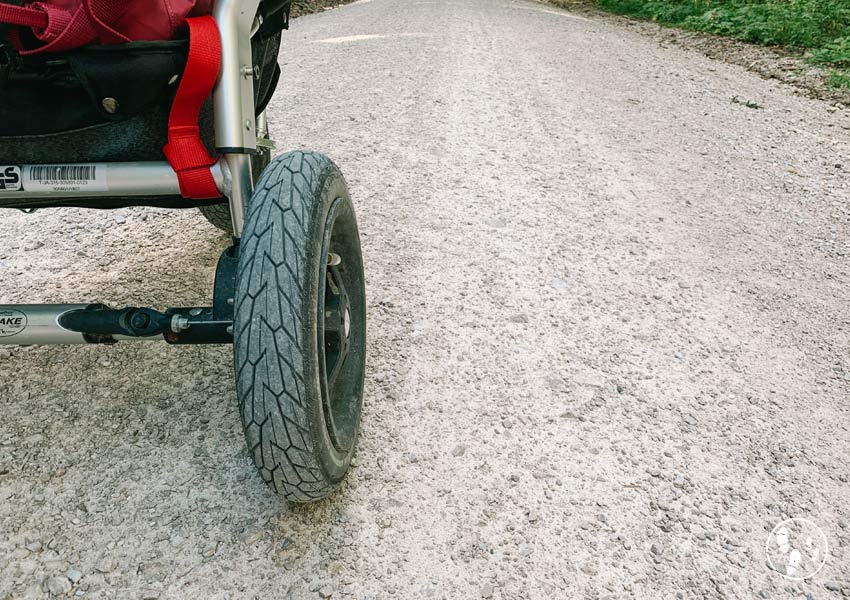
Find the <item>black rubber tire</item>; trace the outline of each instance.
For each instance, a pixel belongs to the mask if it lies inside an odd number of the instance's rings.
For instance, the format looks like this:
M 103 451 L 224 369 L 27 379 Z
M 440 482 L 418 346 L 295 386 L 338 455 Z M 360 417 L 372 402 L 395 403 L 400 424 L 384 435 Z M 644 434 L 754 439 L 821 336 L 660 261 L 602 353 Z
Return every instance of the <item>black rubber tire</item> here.
M 224 203 L 198 207 L 201 213 L 212 225 L 225 232 L 232 233 L 232 222 L 229 203 L 225 202 Z M 271 158 L 271 151 L 268 149 L 259 149 L 256 155 L 253 156 L 252 165 L 252 172 L 255 183 L 259 180 L 260 175 L 270 162 Z
M 228 233 L 232 233 L 232 222 L 229 204 L 226 203 L 207 206 L 198 207 L 200 212 L 206 219 L 210 223 L 219 229 Z
M 342 481 L 349 468 L 359 429 L 365 367 L 365 292 L 359 234 L 347 186 L 338 168 L 326 157 L 317 153 L 292 152 L 276 157 L 259 180 L 250 207 L 240 246 L 234 325 L 235 367 L 240 408 L 248 449 L 263 479 L 290 502 L 312 502 L 328 496 Z M 342 270 L 346 310 L 347 355 L 333 371 L 335 385 L 328 386 L 326 332 L 328 286 Z M 330 252 L 343 257 L 341 266 L 329 266 Z M 339 401 L 331 407 L 325 402 L 332 397 Z

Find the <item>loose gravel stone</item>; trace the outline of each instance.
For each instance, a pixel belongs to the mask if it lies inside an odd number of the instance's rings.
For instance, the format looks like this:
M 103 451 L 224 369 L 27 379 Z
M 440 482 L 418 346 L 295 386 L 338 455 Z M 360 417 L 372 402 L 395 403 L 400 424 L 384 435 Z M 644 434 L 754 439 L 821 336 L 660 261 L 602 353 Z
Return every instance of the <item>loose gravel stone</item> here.
M 27 560 L 22 560 L 18 563 L 18 567 L 21 572 L 26 574 L 30 574 L 34 572 L 38 567 L 38 562 L 34 560 L 26 559 Z
M 655 555 L 661 555 L 663 552 L 663 548 L 659 545 L 655 543 L 653 543 L 650 548 L 650 552 Z
M 66 576 L 56 576 L 55 577 L 51 577 L 45 580 L 44 586 L 44 590 L 55 596 L 64 594 L 68 592 L 72 589 L 72 584 Z
M 83 573 L 79 570 L 74 568 L 70 568 L 66 573 L 66 577 L 74 584 L 78 583 L 82 579 Z
M 240 536 L 240 541 L 244 544 L 248 545 L 256 543 L 262 539 L 264 533 L 262 529 L 255 527 L 248 527 Z
M 114 559 L 107 557 L 100 560 L 95 564 L 94 569 L 101 573 L 109 573 L 113 571 L 117 568 L 118 564 Z
M 170 569 L 168 565 L 160 561 L 151 561 L 140 564 L 139 568 L 139 572 L 148 583 L 162 582 L 167 578 L 170 572 Z

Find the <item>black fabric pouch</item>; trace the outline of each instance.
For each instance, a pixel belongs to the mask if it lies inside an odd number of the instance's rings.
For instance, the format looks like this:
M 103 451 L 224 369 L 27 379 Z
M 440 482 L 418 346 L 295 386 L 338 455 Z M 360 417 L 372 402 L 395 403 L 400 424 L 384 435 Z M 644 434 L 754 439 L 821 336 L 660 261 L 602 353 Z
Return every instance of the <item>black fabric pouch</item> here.
M 166 143 L 168 113 L 186 62 L 189 43 L 185 40 L 162 42 L 136 42 L 119 46 L 88 47 L 63 55 L 40 55 L 19 60 L 10 71 L 0 92 L 0 163 L 42 163 L 86 160 L 91 161 L 164 160 L 161 149 Z M 270 99 L 279 77 L 279 68 L 276 61 L 280 38 L 279 34 L 268 39 L 255 41 L 255 55 L 259 76 L 255 84 L 257 112 L 262 111 Z M 212 136 L 212 120 L 208 105 L 201 120 L 205 138 Z

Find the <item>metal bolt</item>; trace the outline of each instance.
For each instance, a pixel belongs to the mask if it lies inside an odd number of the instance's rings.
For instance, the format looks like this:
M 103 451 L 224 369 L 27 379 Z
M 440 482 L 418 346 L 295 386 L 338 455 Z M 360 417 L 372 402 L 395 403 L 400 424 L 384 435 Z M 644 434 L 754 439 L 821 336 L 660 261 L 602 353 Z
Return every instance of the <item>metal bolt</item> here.
M 109 114 L 114 114 L 118 112 L 119 106 L 118 102 L 115 98 L 107 97 L 102 99 L 102 106 L 105 111 Z
M 340 265 L 342 261 L 340 255 L 333 253 L 329 253 L 327 258 L 327 262 L 328 266 L 336 266 Z
M 188 318 L 179 316 L 175 314 L 172 318 L 171 328 L 174 333 L 179 333 L 184 330 L 189 329 L 190 325 Z
M 232 306 L 236 303 L 235 302 L 234 298 L 228 298 L 227 300 L 227 304 L 231 306 Z
M 229 326 L 226 328 L 226 332 L 228 335 L 232 335 L 233 333 L 233 326 Z
M 143 329 L 147 327 L 150 323 L 150 319 L 148 315 L 143 313 L 133 315 L 131 320 L 131 324 L 133 328 L 138 329 Z
M 245 126 L 248 131 L 252 130 L 253 125 L 251 120 L 246 120 Z
M 240 72 L 246 80 L 252 77 L 259 79 L 260 71 L 259 65 L 253 66 L 245 65 L 241 67 Z
M 203 312 L 201 308 L 192 308 L 188 313 L 192 316 L 196 316 L 200 315 Z

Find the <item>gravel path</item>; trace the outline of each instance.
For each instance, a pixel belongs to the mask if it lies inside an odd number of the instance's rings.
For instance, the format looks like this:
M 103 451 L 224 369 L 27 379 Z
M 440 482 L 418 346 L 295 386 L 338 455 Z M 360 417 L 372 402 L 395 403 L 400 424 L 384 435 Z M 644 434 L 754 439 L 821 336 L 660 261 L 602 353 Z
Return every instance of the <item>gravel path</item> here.
M 364 424 L 356 465 L 340 494 L 318 506 L 288 507 L 272 496 L 256 475 L 244 448 L 228 349 L 124 344 L 112 347 L 0 349 L 0 598 L 44 598 L 44 589 L 91 598 L 492 598 L 839 598 L 850 594 L 850 354 L 849 113 L 792 94 L 790 88 L 614 26 L 522 0 L 372 0 L 295 20 L 284 41 L 282 86 L 272 108 L 273 132 L 281 148 L 315 148 L 335 157 L 350 181 L 364 238 L 369 300 L 369 366 Z M 72 210 L 4 214 L 0 244 L 0 301 L 102 301 L 114 304 L 188 305 L 209 300 L 216 257 L 228 241 L 197 214 L 148 209 L 107 213 Z M 809 582 L 790 582 L 767 568 L 764 548 L 768 532 L 785 516 L 811 517 L 831 542 L 827 566 Z

